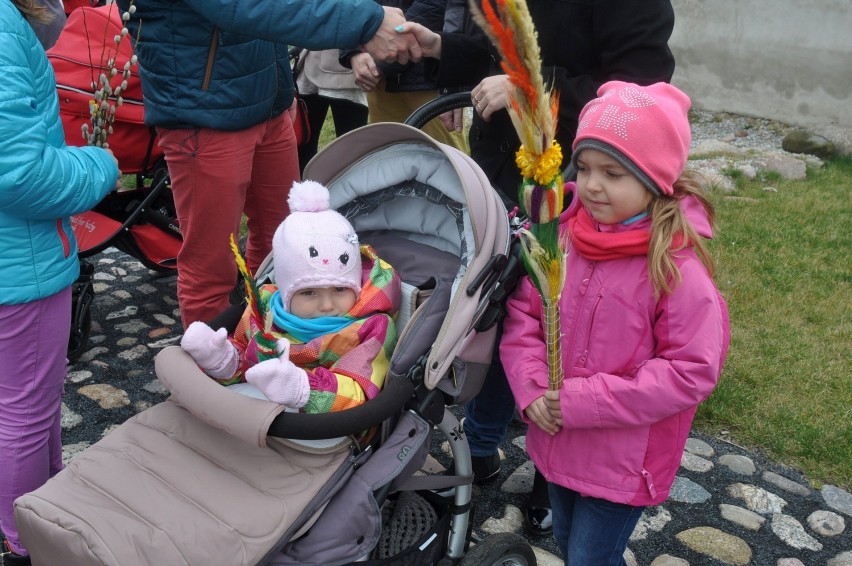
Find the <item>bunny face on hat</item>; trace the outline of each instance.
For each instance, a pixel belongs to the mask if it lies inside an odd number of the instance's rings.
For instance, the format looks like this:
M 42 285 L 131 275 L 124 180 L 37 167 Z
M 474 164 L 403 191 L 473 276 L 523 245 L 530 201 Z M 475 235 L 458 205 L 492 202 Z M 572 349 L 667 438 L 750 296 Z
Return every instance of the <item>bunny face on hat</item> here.
M 280 224 L 273 237 L 274 273 L 281 297 L 282 306 L 289 312 L 291 298 L 298 292 L 308 288 L 331 287 L 342 287 L 352 289 L 356 295 L 360 293 L 362 277 L 360 249 L 357 235 L 351 224 L 341 214 L 329 209 L 329 194 L 326 187 L 312 180 L 293 184 L 288 200 L 290 215 Z

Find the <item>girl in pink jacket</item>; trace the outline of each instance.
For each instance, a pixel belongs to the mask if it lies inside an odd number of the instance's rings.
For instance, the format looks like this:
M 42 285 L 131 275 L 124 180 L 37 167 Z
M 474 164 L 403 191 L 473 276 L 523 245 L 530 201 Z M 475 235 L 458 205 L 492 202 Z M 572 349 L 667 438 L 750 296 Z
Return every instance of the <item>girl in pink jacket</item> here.
M 673 86 L 662 82 L 647 87 L 615 81 L 604 84 L 582 111 L 571 162 L 577 173 L 577 183 L 565 186 L 576 196 L 560 220 L 568 251 L 566 280 L 560 303 L 564 383 L 559 391 L 547 391 L 548 376 L 541 299 L 527 278 L 509 300 L 500 351 L 513 393 L 529 427 L 525 447 L 547 480 L 553 509 L 554 536 L 567 565 L 622 565 L 625 546 L 645 507 L 666 501 L 678 469 L 697 405 L 711 394 L 719 378 L 729 342 L 729 323 L 726 305 L 712 280 L 713 264 L 702 239 L 711 237 L 714 212 L 695 180 L 684 173 L 691 137 L 688 120 L 689 98 Z

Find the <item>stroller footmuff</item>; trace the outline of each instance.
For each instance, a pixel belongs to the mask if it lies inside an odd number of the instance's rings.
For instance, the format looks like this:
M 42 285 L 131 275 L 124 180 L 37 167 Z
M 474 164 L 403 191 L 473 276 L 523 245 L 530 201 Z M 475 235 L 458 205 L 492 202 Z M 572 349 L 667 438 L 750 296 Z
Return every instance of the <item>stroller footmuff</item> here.
M 419 468 L 425 458 L 430 430 L 427 424 L 413 414 L 406 415 L 379 450 L 357 450 L 352 440 L 311 444 L 266 437 L 267 430 L 284 408 L 275 403 L 241 395 L 223 387 L 201 374 L 187 353 L 175 346 L 163 350 L 157 357 L 158 372 L 174 395 L 168 400 L 136 415 L 75 459 L 65 470 L 39 489 L 18 499 L 15 514 L 22 540 L 39 541 L 28 545 L 34 564 L 98 564 L 122 566 L 130 564 L 193 565 L 211 563 L 234 565 L 264 564 L 276 557 L 287 542 L 328 564 L 330 559 L 368 553 L 380 534 L 380 511 L 369 487 L 379 488 L 403 472 Z M 351 481 L 358 485 L 346 498 L 328 501 Z M 355 533 L 342 540 L 327 537 L 331 523 L 337 532 Z M 325 522 L 303 535 L 317 518 L 328 517 Z

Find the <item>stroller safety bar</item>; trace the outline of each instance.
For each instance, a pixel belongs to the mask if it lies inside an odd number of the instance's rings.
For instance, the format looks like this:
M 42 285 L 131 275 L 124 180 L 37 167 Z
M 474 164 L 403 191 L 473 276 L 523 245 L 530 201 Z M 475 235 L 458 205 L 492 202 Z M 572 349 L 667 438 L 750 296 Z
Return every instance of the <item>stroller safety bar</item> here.
M 388 379 L 380 393 L 370 401 L 352 409 L 324 414 L 285 413 L 283 406 L 273 402 L 245 396 L 220 385 L 206 375 L 186 352 L 176 345 L 162 350 L 155 359 L 155 374 L 172 394 L 171 400 L 184 408 L 201 420 L 236 437 L 258 446 L 265 446 L 267 435 L 302 440 L 319 440 L 351 435 L 380 424 L 401 411 L 413 394 L 414 386 L 408 379 Z

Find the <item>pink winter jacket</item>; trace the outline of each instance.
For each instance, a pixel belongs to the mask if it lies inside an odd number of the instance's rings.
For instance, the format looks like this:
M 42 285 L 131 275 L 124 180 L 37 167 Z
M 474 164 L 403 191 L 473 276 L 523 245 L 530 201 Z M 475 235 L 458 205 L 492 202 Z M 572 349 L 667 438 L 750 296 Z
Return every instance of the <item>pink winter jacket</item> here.
M 668 498 L 698 404 L 711 394 L 721 373 L 730 338 L 727 307 L 710 276 L 692 250 L 682 252 L 677 262 L 683 280 L 673 293 L 656 300 L 647 271 L 647 256 L 592 262 L 569 249 L 566 280 L 560 304 L 564 381 L 560 400 L 564 427 L 552 437 L 530 422 L 526 440 L 527 451 L 547 480 L 589 496 L 637 506 L 657 505 Z M 526 277 L 508 302 L 500 356 L 519 408 L 524 409 L 547 390 L 546 352 L 539 295 Z M 703 237 L 713 236 L 703 207 L 691 197 L 680 204 L 692 224 Z M 599 226 L 600 230 L 649 230 L 649 218 L 630 225 Z M 568 210 L 561 219 L 563 231 L 567 226 Z

